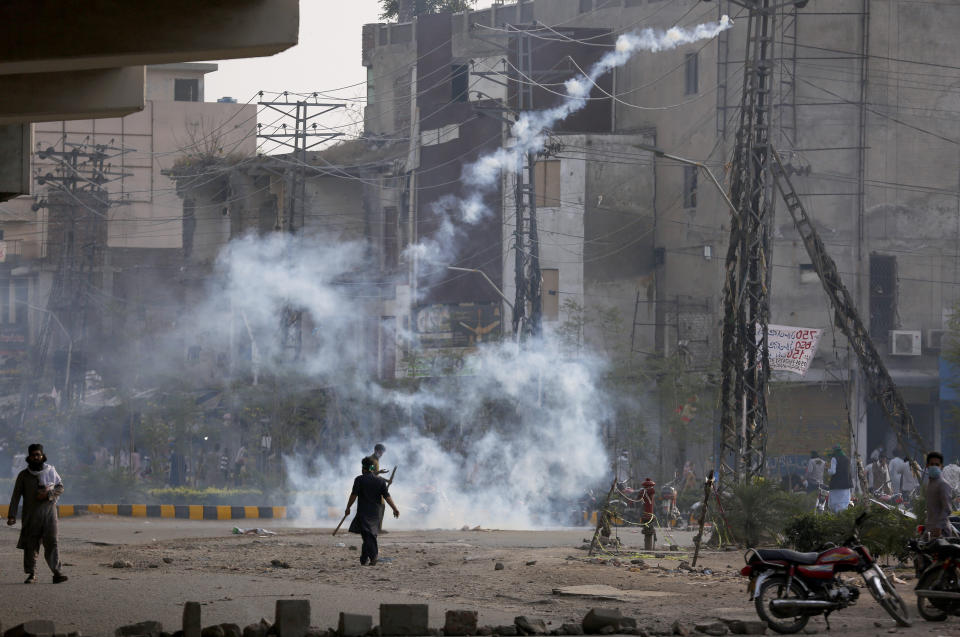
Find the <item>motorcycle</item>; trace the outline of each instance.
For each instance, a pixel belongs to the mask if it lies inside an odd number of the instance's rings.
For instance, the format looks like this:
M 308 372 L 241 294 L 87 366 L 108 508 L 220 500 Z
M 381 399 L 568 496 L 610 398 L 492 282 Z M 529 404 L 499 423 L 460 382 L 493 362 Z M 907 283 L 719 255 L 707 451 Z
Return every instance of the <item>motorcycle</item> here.
M 838 575 L 843 572 L 856 572 L 862 576 L 869 591 L 879 604 L 902 626 L 911 626 L 906 604 L 859 538 L 859 529 L 866 516 L 865 512 L 856 519 L 852 535 L 842 546 L 830 548 L 822 552 L 805 553 L 778 549 L 749 549 L 745 556 L 746 565 L 740 574 L 749 578 L 748 592 L 760 619 L 777 633 L 790 634 L 802 631 L 811 617 L 823 614 L 829 630 L 829 615 L 833 612 L 853 605 L 859 597 L 859 591 L 856 587 L 845 584 Z
M 917 597 L 917 608 L 920 616 L 929 621 L 944 621 L 951 615 L 960 615 L 960 538 L 939 538 L 930 541 L 912 540 L 908 545 L 916 554 L 917 569 L 921 570 L 915 590 Z
M 826 512 L 829 496 L 829 490 L 821 483 L 817 483 L 817 491 L 818 495 L 815 507 L 815 512 L 822 513 Z

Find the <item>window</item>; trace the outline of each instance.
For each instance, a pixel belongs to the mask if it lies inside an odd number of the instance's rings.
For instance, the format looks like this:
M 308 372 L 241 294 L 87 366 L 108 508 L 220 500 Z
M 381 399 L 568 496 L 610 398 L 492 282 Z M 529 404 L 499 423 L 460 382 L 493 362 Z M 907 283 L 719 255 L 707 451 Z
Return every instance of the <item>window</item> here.
M 593 0 L 579 0 L 579 12 L 583 13 L 592 11 L 593 7 Z
M 367 68 L 367 75 L 366 90 L 367 94 L 366 99 L 367 106 L 373 105 L 375 102 L 375 93 L 374 70 L 372 66 Z
M 557 160 L 548 160 L 535 162 L 534 181 L 536 195 L 535 202 L 537 207 L 560 207 L 561 161 Z
M 882 255 L 870 254 L 870 334 L 872 338 L 881 339 L 887 339 L 889 331 L 895 328 L 896 306 L 896 257 Z
M 174 101 L 181 101 L 196 102 L 200 101 L 200 83 L 198 79 L 175 79 Z
M 685 62 L 685 95 L 691 95 L 698 93 L 699 87 L 699 53 L 691 53 L 686 55 Z
M 395 271 L 398 266 L 399 252 L 399 215 L 396 207 L 384 207 L 383 245 L 384 259 L 384 269 L 389 272 Z
M 27 324 L 29 295 L 28 294 L 28 280 L 25 278 L 18 278 L 14 280 L 14 322 L 17 324 Z
M 452 66 L 451 71 L 451 102 L 467 102 L 469 95 L 469 66 L 465 64 L 457 64 Z
M 802 263 L 799 265 L 800 275 L 800 284 L 812 283 L 816 283 L 819 281 L 819 277 L 813 264 L 809 263 Z
M 684 166 L 684 183 L 683 188 L 684 208 L 697 208 L 697 202 L 698 168 L 695 166 Z
M 541 269 L 542 280 L 541 301 L 542 318 L 546 321 L 555 321 L 559 320 L 559 269 Z

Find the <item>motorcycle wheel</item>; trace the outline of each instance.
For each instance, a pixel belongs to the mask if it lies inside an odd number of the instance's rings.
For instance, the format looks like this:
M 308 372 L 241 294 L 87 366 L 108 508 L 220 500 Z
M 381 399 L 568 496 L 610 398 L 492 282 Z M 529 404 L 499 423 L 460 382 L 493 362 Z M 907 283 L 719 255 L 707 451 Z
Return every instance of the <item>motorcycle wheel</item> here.
M 921 590 L 925 589 L 944 590 L 955 592 L 959 592 L 955 574 L 944 573 L 942 568 L 933 568 L 923 574 L 919 580 L 916 589 Z M 935 622 L 944 621 L 949 617 L 952 604 L 945 603 L 946 600 L 936 600 L 917 596 L 917 611 L 925 620 Z M 938 584 L 942 577 L 950 578 L 944 584 Z
M 791 582 L 789 590 L 787 590 L 787 579 L 784 575 L 770 578 L 764 582 L 755 597 L 755 606 L 758 616 L 774 631 L 781 634 L 792 634 L 802 631 L 810 619 L 810 615 L 799 615 L 792 618 L 781 618 L 776 616 L 769 607 L 769 603 L 775 599 L 785 599 L 790 598 L 801 599 L 805 597 L 803 589 L 800 584 L 795 581 Z
M 893 586 L 885 576 L 879 576 L 878 580 L 883 588 L 884 596 L 881 598 L 870 584 L 867 586 L 876 600 L 897 623 L 899 626 L 910 627 L 912 623 L 909 618 L 909 614 L 907 606 L 902 597 L 898 594 Z

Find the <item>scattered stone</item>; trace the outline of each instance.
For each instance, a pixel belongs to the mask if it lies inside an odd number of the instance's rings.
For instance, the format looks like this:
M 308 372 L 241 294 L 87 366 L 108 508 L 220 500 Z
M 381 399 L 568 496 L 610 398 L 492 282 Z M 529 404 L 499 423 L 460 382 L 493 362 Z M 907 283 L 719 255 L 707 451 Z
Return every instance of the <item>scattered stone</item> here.
M 514 625 L 506 625 L 502 626 L 494 627 L 493 634 L 498 635 L 502 637 L 517 637 L 518 633 L 517 627 Z
M 632 559 L 629 563 L 636 565 L 645 565 L 645 562 L 641 559 Z
M 51 637 L 55 632 L 55 627 L 53 622 L 48 620 L 32 620 L 13 627 L 9 629 L 4 633 L 4 637 Z
M 428 561 L 427 564 L 428 567 L 431 567 L 439 565 L 439 563 L 437 562 Z
M 169 564 L 173 563 L 174 560 L 172 558 L 168 557 L 163 557 L 162 560 L 164 563 Z
M 357 551 L 358 549 L 359 548 L 355 545 L 351 545 L 349 548 L 349 550 L 353 551 Z
M 692 571 L 694 570 L 690 563 L 687 561 L 681 561 L 678 566 L 678 570 L 685 571 Z
M 762 635 L 766 634 L 767 626 L 765 622 L 757 620 L 731 620 L 726 622 L 727 626 L 732 634 L 745 635 Z
M 373 627 L 373 619 L 371 615 L 352 614 L 340 612 L 339 617 L 337 633 L 341 637 L 359 637 L 368 633 Z
M 278 637 L 303 637 L 310 625 L 310 604 L 308 600 L 277 600 L 275 608 L 275 619 L 274 628 Z
M 654 553 L 654 557 L 658 559 L 661 559 L 666 557 L 665 554 L 666 553 Z
M 382 635 L 391 636 L 419 636 L 428 634 L 429 628 L 428 605 L 424 604 L 380 604 L 380 627 Z
M 116 637 L 159 637 L 163 630 L 161 622 L 151 621 L 138 622 L 139 623 L 122 626 L 116 629 L 114 633 Z
M 237 624 L 227 623 L 222 623 L 220 626 L 223 631 L 225 637 L 242 637 L 242 633 L 240 628 Z
M 625 618 L 624 618 L 619 609 L 592 608 L 586 615 L 582 621 L 582 629 L 585 634 L 610 634 L 600 632 L 607 627 L 612 627 L 614 632 L 619 629 Z
M 270 624 L 263 618 L 261 618 L 260 622 L 250 624 L 243 629 L 243 637 L 265 637 L 270 629 Z
M 722 622 L 717 621 L 713 622 L 705 622 L 697 623 L 695 626 L 696 631 L 713 636 L 720 637 L 728 633 L 728 627 Z
M 679 635 L 682 637 L 687 637 L 691 634 L 689 630 L 685 625 L 681 624 L 679 620 L 675 620 L 671 626 L 671 634 L 675 635 Z
M 494 567 L 495 571 L 505 570 L 503 569 L 505 568 L 503 564 L 504 563 L 499 562 L 496 562 Z
M 283 568 L 287 569 L 290 568 L 290 564 L 288 562 L 277 559 L 273 559 L 270 563 L 273 567 L 279 568 Z
M 476 634 L 484 637 L 488 637 L 494 634 L 494 630 L 492 626 L 485 625 L 478 628 Z
M 525 563 L 527 567 L 528 566 L 532 566 L 536 564 L 538 562 L 535 560 L 531 560 L 533 561 L 528 561 Z
M 547 631 L 545 623 L 542 619 L 531 619 L 525 616 L 516 616 L 514 622 L 518 633 L 522 635 L 545 635 Z
M 223 629 L 220 625 L 212 625 L 203 628 L 201 632 L 201 637 L 225 637 Z
M 581 624 L 567 623 L 562 624 L 558 632 L 562 635 L 583 635 L 584 631 Z
M 117 559 L 113 562 L 112 567 L 117 569 L 124 568 L 132 568 L 133 564 L 130 561 Z
M 675 552 L 680 550 L 680 547 L 677 545 L 673 544 L 669 546 L 669 549 L 671 552 Z
M 443 630 L 445 636 L 470 636 L 478 634 L 477 626 L 478 612 L 473 610 L 447 610 L 445 616 L 445 622 Z

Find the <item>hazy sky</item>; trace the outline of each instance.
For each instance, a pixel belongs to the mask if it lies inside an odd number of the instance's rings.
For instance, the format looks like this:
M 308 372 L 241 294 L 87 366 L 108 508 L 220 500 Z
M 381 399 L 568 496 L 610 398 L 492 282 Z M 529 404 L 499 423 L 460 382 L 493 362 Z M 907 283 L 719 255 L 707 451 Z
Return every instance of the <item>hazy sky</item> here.
M 327 91 L 364 82 L 367 74 L 361 63 L 361 30 L 364 23 L 379 22 L 379 0 L 301 0 L 300 43 L 296 46 L 275 56 L 261 58 L 219 61 L 220 71 L 208 75 L 205 81 L 205 96 L 208 102 L 224 96 L 234 97 L 241 103 L 247 102 L 258 90 L 302 92 Z M 327 97 L 331 101 L 338 97 L 342 99 L 357 98 L 365 95 L 365 87 L 361 84 Z M 489 6 L 492 0 L 479 0 L 478 8 Z

